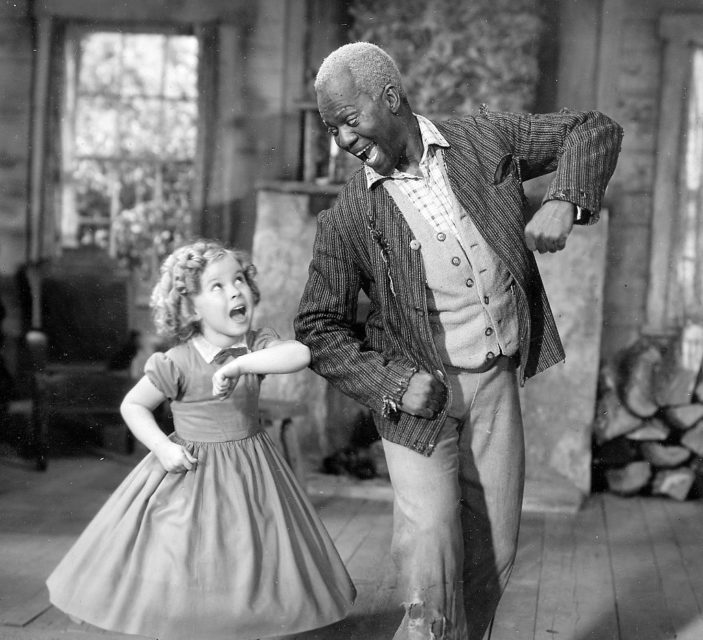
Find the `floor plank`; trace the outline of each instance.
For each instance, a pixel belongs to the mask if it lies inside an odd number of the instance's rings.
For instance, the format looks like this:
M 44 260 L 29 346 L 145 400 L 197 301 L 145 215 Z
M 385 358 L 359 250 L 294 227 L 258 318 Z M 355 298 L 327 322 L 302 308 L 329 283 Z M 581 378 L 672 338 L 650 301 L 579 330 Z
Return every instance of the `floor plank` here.
M 614 606 L 615 590 L 611 567 L 611 561 L 601 496 L 595 496 L 587 501 L 574 519 L 574 533 L 576 541 L 576 551 L 574 567 L 574 640 L 618 640 L 619 636 L 617 617 Z
M 662 587 L 665 602 L 677 640 L 695 640 L 690 631 L 683 632 L 692 622 L 691 617 L 694 613 L 694 619 L 700 617 L 700 606 L 691 583 L 681 545 L 677 539 L 665 509 L 666 498 L 650 498 L 642 511 L 652 546 L 652 553 Z M 703 633 L 694 637 L 703 639 Z
M 673 615 L 676 626 L 677 640 L 700 640 L 703 636 L 703 556 L 702 552 L 703 528 L 703 510 L 701 501 L 679 503 L 660 499 L 658 505 L 665 516 L 668 524 L 667 540 L 673 540 L 681 558 L 681 574 L 685 576 L 691 590 L 695 607 L 691 603 L 691 599 L 686 599 L 691 610 L 687 611 L 681 603 L 677 603 L 675 612 Z M 669 578 L 676 581 L 681 576 Z M 672 596 L 676 596 L 674 587 Z
M 539 578 L 540 591 L 535 627 L 535 637 L 557 637 L 561 640 L 618 640 L 617 622 L 611 607 L 614 592 L 610 571 L 610 563 L 600 502 L 597 498 L 587 502 L 577 514 L 546 514 L 545 519 L 545 535 L 541 574 Z M 599 585 L 598 589 L 593 588 L 595 584 Z
M 353 553 L 346 561 L 347 568 L 354 581 L 364 580 L 375 584 L 379 584 L 387 567 L 385 561 L 390 555 L 392 524 L 392 512 L 391 505 L 383 502 L 376 502 L 366 505 L 364 516 L 358 516 L 360 528 L 363 533 L 359 540 Z M 340 538 L 340 544 L 342 548 L 346 547 L 344 540 Z
M 4 625 L 12 627 L 23 627 L 29 624 L 51 607 L 46 590 L 42 585 L 32 596 L 23 599 L 21 603 L 0 611 L 0 625 Z
M 573 559 L 575 548 L 573 528 L 573 518 L 558 514 L 549 514 L 545 519 L 544 547 L 539 580 L 540 589 L 535 624 L 535 635 L 548 637 L 552 635 L 561 638 L 562 634 L 567 638 L 572 635 L 571 617 L 573 610 Z
M 604 494 L 603 499 L 608 540 L 611 551 L 611 564 L 615 590 L 615 601 L 621 640 L 667 640 L 676 637 L 667 608 L 661 581 L 652 554 L 652 546 L 643 513 L 643 505 L 641 497 L 623 498 Z
M 519 534 L 518 549 L 514 568 L 508 585 L 497 610 L 493 626 L 491 640 L 520 640 L 534 637 L 536 614 L 540 588 L 539 581 L 543 554 L 545 519 L 543 514 L 529 513 L 523 516 Z

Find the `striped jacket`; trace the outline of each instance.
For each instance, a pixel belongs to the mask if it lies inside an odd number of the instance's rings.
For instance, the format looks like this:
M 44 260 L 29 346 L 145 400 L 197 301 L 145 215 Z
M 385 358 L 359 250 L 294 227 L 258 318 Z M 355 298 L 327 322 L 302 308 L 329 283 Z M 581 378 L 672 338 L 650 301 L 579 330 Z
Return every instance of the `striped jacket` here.
M 444 379 L 443 367 L 434 344 L 428 319 L 424 268 L 420 252 L 409 249 L 414 235 L 393 200 L 379 183 L 368 190 L 364 172 L 359 169 L 345 185 L 331 209 L 320 212 L 308 279 L 295 321 L 296 338 L 311 348 L 313 370 L 350 396 L 371 409 L 381 436 L 429 456 L 446 417 L 446 411 L 429 420 L 395 410 L 413 373 L 421 369 Z M 434 123 L 450 145 L 444 156 L 451 187 L 478 229 L 515 278 L 520 339 L 520 382 L 564 359 L 564 352 L 534 258 L 525 245 L 524 181 L 554 171 L 554 177 L 544 199 L 564 199 L 598 214 L 605 189 L 615 167 L 623 131 L 616 123 L 598 112 L 533 115 L 497 113 L 482 110 L 479 116 Z M 370 301 L 362 336 L 354 331 L 360 290 Z

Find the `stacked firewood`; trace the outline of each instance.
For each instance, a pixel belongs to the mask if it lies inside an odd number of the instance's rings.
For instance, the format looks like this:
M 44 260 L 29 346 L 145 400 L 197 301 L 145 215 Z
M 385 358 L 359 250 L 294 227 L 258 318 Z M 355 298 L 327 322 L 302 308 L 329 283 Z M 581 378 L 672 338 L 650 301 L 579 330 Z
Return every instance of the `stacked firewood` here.
M 601 367 L 596 416 L 594 424 L 593 469 L 593 491 L 605 490 L 622 495 L 662 495 L 678 500 L 703 498 L 703 377 L 700 372 L 703 355 L 703 326 L 689 325 L 675 338 L 665 340 L 648 338 L 641 339 Z

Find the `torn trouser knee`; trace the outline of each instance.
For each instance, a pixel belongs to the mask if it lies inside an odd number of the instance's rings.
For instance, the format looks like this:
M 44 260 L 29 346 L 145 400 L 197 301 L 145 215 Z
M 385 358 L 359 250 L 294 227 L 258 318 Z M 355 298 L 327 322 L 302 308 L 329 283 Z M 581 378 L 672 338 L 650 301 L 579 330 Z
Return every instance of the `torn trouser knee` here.
M 407 633 L 404 637 L 408 640 L 450 640 L 450 636 L 447 633 L 450 626 L 446 616 L 433 607 L 429 606 L 424 601 L 417 601 L 403 604 L 406 610 L 404 622 L 401 626 L 401 630 L 405 625 Z

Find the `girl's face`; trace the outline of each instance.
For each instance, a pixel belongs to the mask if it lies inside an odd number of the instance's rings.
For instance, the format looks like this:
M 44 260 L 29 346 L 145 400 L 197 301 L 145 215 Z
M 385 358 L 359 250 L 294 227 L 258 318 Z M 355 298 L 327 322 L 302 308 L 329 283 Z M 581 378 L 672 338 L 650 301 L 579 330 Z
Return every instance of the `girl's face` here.
M 251 325 L 254 308 L 254 296 L 246 280 L 242 265 L 228 252 L 227 254 L 209 264 L 201 274 L 200 283 L 200 292 L 192 298 L 194 309 L 200 321 L 201 334 L 211 343 L 222 348 L 228 347 L 244 339 Z

